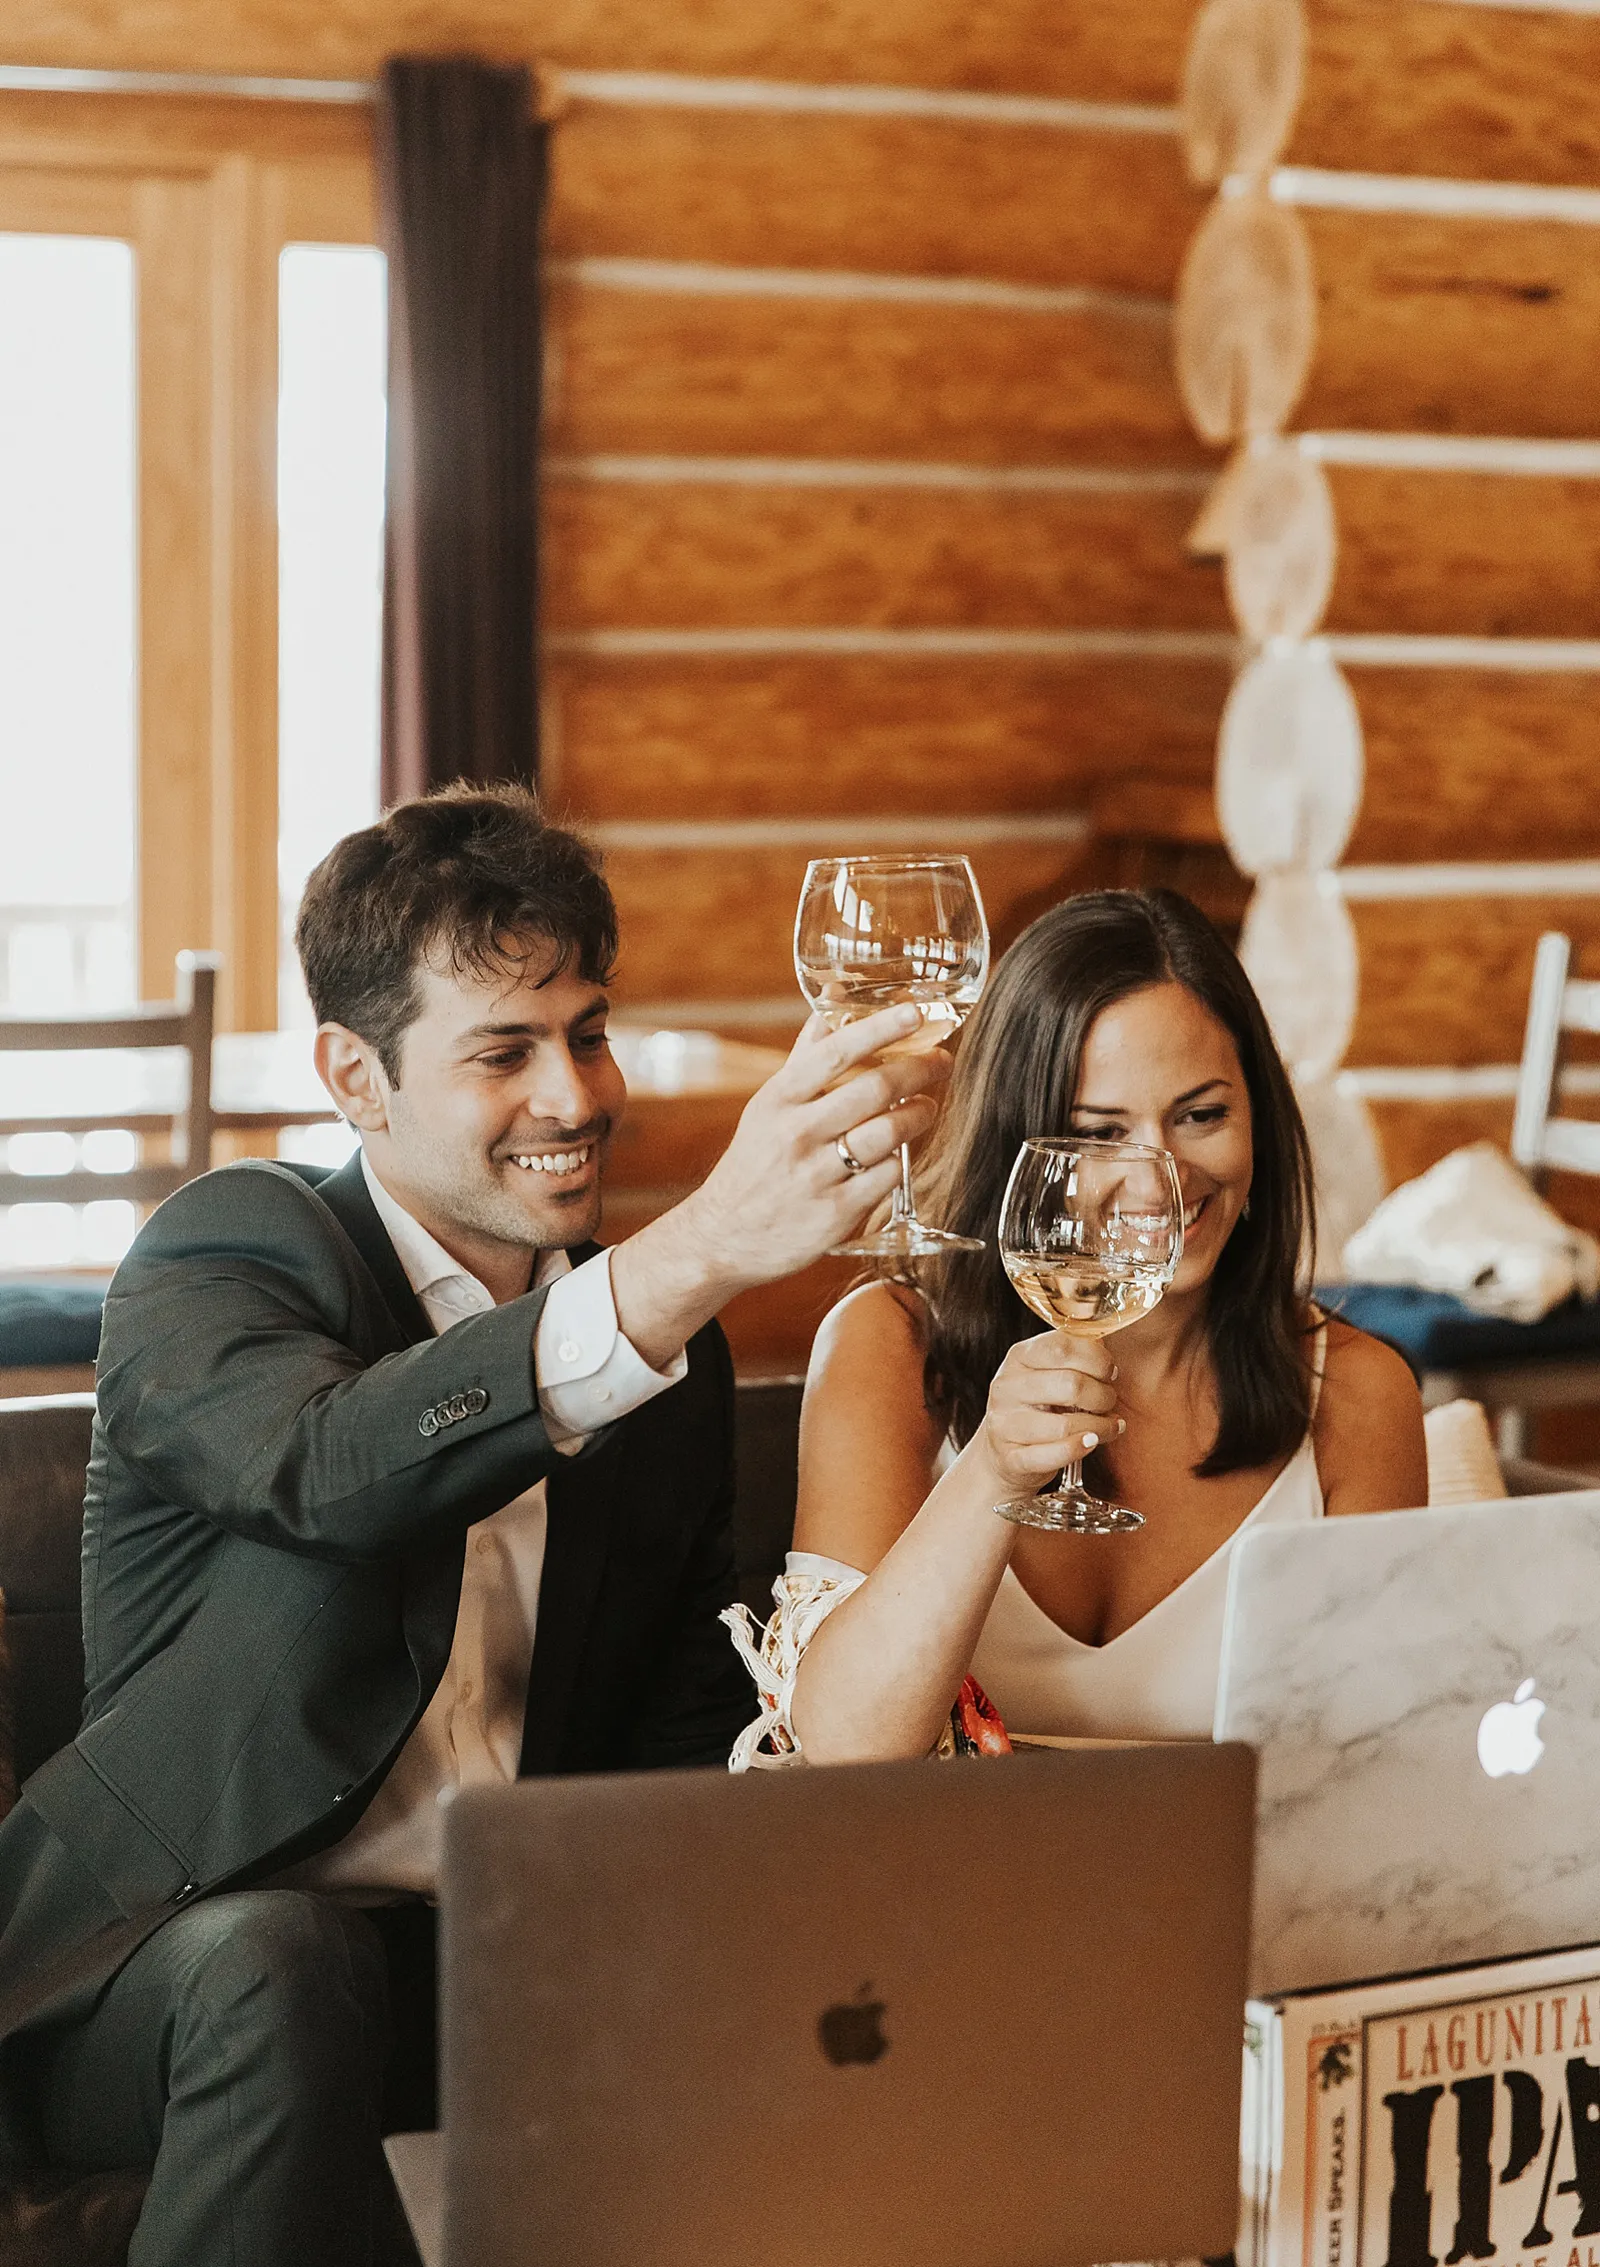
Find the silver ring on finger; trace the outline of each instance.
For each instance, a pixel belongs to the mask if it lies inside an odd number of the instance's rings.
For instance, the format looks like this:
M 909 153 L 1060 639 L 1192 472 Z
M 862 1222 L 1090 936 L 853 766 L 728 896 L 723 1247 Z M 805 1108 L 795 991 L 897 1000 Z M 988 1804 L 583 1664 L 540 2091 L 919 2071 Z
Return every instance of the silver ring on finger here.
M 863 1163 L 851 1150 L 844 1135 L 836 1138 L 834 1145 L 837 1153 L 848 1177 L 853 1177 L 866 1169 Z

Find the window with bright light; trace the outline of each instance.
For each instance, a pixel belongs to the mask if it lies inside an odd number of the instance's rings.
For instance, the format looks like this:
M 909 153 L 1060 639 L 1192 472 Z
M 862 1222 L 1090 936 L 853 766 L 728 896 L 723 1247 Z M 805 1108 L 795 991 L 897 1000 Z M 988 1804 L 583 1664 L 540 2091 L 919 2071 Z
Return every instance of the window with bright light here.
M 97 238 L 0 234 L 0 767 L 6 823 L 0 834 L 0 981 L 4 1005 L 15 1012 L 127 1003 L 134 997 L 133 926 L 136 556 L 134 261 L 129 244 Z
M 375 820 L 379 809 L 379 733 L 386 392 L 386 269 L 381 252 L 362 245 L 291 244 L 281 252 L 279 270 L 280 391 L 278 420 L 280 1024 L 305 1027 L 311 1021 L 291 938 L 299 899 L 308 873 L 340 836 Z
M 134 996 L 136 501 L 134 254 L 129 243 L 103 238 L 0 233 L 0 810 L 0 1007 L 17 1014 L 126 1005 Z M 0 1268 L 41 1267 L 114 1261 L 132 1235 L 133 1207 L 120 1201 L 77 1207 L 49 1204 L 0 1207 Z M 133 1136 L 110 1129 L 98 1135 L 18 1134 L 3 1143 L 15 1171 L 112 1170 L 132 1157 Z

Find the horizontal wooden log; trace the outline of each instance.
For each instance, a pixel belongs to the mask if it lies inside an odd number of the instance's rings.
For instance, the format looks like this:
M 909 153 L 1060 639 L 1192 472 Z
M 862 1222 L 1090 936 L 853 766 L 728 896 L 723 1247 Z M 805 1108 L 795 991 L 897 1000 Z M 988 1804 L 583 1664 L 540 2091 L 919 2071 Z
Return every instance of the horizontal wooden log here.
M 257 0 L 249 7 L 204 0 L 11 0 L 5 24 L 8 61 L 82 68 L 372 77 L 390 52 L 467 49 L 577 68 L 747 75 L 795 81 L 981 90 L 1153 105 L 1174 102 L 1194 10 L 1191 0 L 1145 0 L 1135 9 L 1109 9 L 1098 0 L 1021 0 L 1004 8 L 970 6 L 967 0 L 841 0 L 799 11 L 787 0 L 704 0 L 692 9 L 664 8 L 650 0 L 548 0 L 534 13 L 520 0 L 369 0 Z M 1600 81 L 1600 24 L 1581 15 L 1440 4 L 1440 0 L 1317 0 L 1311 11 L 1308 81 L 1290 157 L 1304 164 L 1556 182 L 1600 181 L 1600 118 L 1581 95 Z
M 1600 898 L 1463 897 L 1357 903 L 1351 908 L 1360 945 L 1361 999 L 1348 1060 L 1357 1065 L 1474 1065 L 1512 1062 L 1519 1058 L 1537 936 L 1548 928 L 1566 931 L 1575 941 L 1580 973 L 1600 976 Z
M 1226 629 L 1229 620 L 1216 567 L 1187 557 L 1183 542 L 1199 501 L 1192 491 L 1117 486 L 1077 490 L 795 484 L 694 479 L 601 480 L 552 480 L 547 501 L 548 620 L 555 629 L 813 626 Z M 1600 631 L 1600 481 L 1366 466 L 1331 467 L 1341 558 L 1326 625 L 1333 630 L 1590 638 Z
M 1345 855 L 1347 863 L 1600 858 L 1600 798 L 1595 794 L 1594 721 L 1598 684 L 1593 674 L 1362 666 L 1348 671 L 1366 741 L 1366 782 L 1361 811 Z M 1196 709 L 1192 739 L 1171 744 L 1168 763 L 1125 772 L 1111 747 L 1094 809 L 1103 832 L 1199 844 L 1221 841 L 1210 785 L 1214 761 L 1204 750 L 1202 715 Z
M 732 264 L 979 277 L 1029 283 L 1089 285 L 1134 293 L 1169 293 L 1205 199 L 1185 181 L 1177 143 L 1171 136 L 1077 131 L 959 119 L 646 108 L 579 101 L 562 118 L 554 149 L 547 242 L 555 255 L 641 256 Z
M 1544 929 L 1564 929 L 1576 942 L 1582 972 L 1600 976 L 1600 899 L 1484 897 L 1358 902 L 1352 908 L 1361 954 L 1361 1006 L 1348 1060 L 1355 1065 L 1470 1065 L 1514 1061 L 1519 1055 L 1536 939 Z M 619 905 L 624 948 L 616 997 L 624 1007 L 634 1001 L 787 997 L 791 986 L 790 919 L 806 858 L 831 848 L 825 828 L 814 844 L 690 850 L 613 850 L 605 862 Z M 1000 951 L 1038 913 L 1075 889 L 1151 877 L 1109 871 L 1102 846 L 1021 842 L 977 845 L 971 851 Z
M 793 916 L 808 857 L 828 854 L 835 846 L 824 827 L 813 844 L 721 850 L 611 850 L 604 865 L 617 901 L 623 944 L 615 996 L 624 1013 L 631 1003 L 665 999 L 800 998 L 792 961 Z M 1070 843 L 1017 841 L 974 846 L 971 856 L 998 951 L 1046 906 L 1082 883 L 1084 852 Z
M 1590 438 L 1600 427 L 1600 365 L 1592 346 L 1600 331 L 1600 237 L 1593 228 L 1539 223 L 1314 211 L 1303 214 L 1313 244 L 1320 304 L 1319 340 L 1310 383 L 1294 419 L 1298 427 Z
M 1595 715 L 1600 683 L 1592 674 L 1362 668 L 1349 672 L 1367 743 L 1367 784 L 1362 813 L 1346 858 L 1354 861 L 1600 857 L 1600 798 L 1595 791 Z
M 1079 659 L 820 657 L 622 658 L 562 655 L 548 665 L 554 752 L 547 790 L 581 821 L 1019 812 L 1085 808 L 1105 835 L 1213 845 L 1221 841 L 1211 789 L 1227 673 L 1223 665 L 1142 657 Z M 1385 667 L 1349 671 L 1367 741 L 1367 785 L 1348 859 L 1355 862 L 1600 857 L 1600 798 L 1594 793 L 1594 676 L 1585 674 Z
M 789 485 L 703 480 L 564 480 L 546 485 L 546 618 L 552 629 L 828 626 L 1227 629 L 1219 568 L 1187 557 L 1182 540 L 1199 501 L 1194 492 L 1119 488 L 1084 491 Z
M 374 75 L 388 53 L 462 48 L 583 68 L 766 76 L 792 80 L 1028 91 L 1091 99 L 1165 103 L 1174 99 L 1192 0 L 1149 0 L 1126 14 L 1082 1 L 1067 9 L 1039 0 L 1002 8 L 970 6 L 970 0 L 836 0 L 798 11 L 789 0 L 701 0 L 692 8 L 662 7 L 657 0 L 545 0 L 532 12 L 523 0 L 343 0 L 333 9 L 312 0 L 94 0 L 13 0 L 7 11 L 7 60 L 42 65 L 356 77 Z
M 1594 637 L 1600 630 L 1600 481 L 1334 465 L 1329 468 L 1339 526 L 1340 562 L 1326 626 L 1338 630 L 1546 637 Z
M 1163 313 L 1103 302 L 1063 311 L 796 295 L 620 289 L 559 277 L 551 291 L 551 447 L 571 451 L 883 457 L 1020 464 L 1209 462 L 1176 397 L 1170 326 Z M 1591 229 L 1394 215 L 1310 213 L 1322 322 L 1311 385 L 1295 419 L 1300 427 L 1590 437 L 1600 425 L 1600 369 L 1590 343 L 1600 332 L 1600 266 Z
M 1110 776 L 1128 773 L 1180 783 L 1208 783 L 1227 670 L 1220 664 L 1134 657 L 1069 660 L 846 657 L 640 658 L 561 656 L 546 666 L 557 752 L 548 791 L 588 819 L 1051 811 L 1087 805 Z
M 1172 377 L 1170 326 L 1164 314 L 1110 304 L 1047 312 L 978 305 L 754 294 L 639 292 L 558 280 L 551 294 L 552 448 L 582 452 L 849 457 L 998 463 L 1203 464 L 1211 461 L 1183 415 Z
M 1289 153 L 1291 162 L 1332 168 L 1568 184 L 1600 182 L 1600 112 L 1585 94 L 1600 82 L 1600 20 L 1562 11 L 1515 10 L 1429 0 L 1313 0 L 1306 90 Z
M 334 10 L 310 0 L 259 0 L 247 7 L 204 0 L 10 0 L 6 54 L 13 62 L 76 67 L 359 77 L 374 75 L 387 53 L 462 48 L 583 68 L 750 75 L 792 80 L 969 89 L 1159 104 L 1174 102 L 1192 17 L 1192 0 L 1145 0 L 1135 9 L 1109 9 L 1097 0 L 1021 0 L 1002 9 L 953 0 L 839 0 L 801 11 L 785 0 L 706 0 L 692 9 L 666 9 L 647 0 L 547 0 L 535 13 L 516 0 L 345 0 Z M 1308 81 L 1291 155 L 1300 163 L 1548 181 L 1600 180 L 1600 120 L 1581 94 L 1600 81 L 1600 24 L 1569 12 L 1504 12 L 1431 0 L 1318 0 L 1312 9 Z

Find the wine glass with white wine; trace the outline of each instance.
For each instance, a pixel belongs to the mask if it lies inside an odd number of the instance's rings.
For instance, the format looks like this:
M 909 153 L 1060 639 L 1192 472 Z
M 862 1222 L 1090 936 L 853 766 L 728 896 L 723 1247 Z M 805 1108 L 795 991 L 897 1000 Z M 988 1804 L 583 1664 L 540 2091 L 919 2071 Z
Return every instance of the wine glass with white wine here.
M 815 1011 L 835 1030 L 895 1004 L 915 1003 L 923 1018 L 917 1030 L 883 1051 L 881 1059 L 927 1052 L 955 1034 L 980 996 L 988 971 L 990 937 L 976 880 L 966 858 L 867 856 L 812 860 L 802 886 L 795 927 L 795 966 L 801 990 Z M 891 1262 L 934 1257 L 954 1249 L 982 1248 L 975 1240 L 928 1226 L 917 1217 L 912 1194 L 909 1147 L 901 1146 L 901 1179 L 882 1229 L 837 1248 L 844 1254 Z
M 1039 1137 L 1025 1141 L 1013 1165 L 1002 1206 L 999 1244 L 1006 1273 L 1023 1302 L 1046 1323 L 1077 1337 L 1101 1338 L 1138 1320 L 1158 1305 L 1176 1270 L 1183 1248 L 1183 1207 L 1175 1162 L 1167 1150 L 1140 1144 Z M 1038 1494 L 995 1506 L 1000 1515 L 1020 1524 L 1057 1532 L 1103 1534 L 1135 1530 L 1144 1523 L 1140 1512 L 1101 1500 L 1083 1487 L 1081 1458 L 1067 1465 L 1052 1485 Z

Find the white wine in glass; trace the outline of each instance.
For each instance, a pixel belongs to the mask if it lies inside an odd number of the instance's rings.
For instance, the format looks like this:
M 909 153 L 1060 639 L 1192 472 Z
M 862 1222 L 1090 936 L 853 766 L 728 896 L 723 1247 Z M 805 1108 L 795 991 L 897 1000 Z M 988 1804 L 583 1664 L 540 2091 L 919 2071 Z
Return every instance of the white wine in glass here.
M 890 1006 L 913 1003 L 922 1015 L 918 1029 L 881 1052 L 884 1059 L 929 1051 L 954 1035 L 981 995 L 990 960 L 988 930 L 976 880 L 966 858 L 865 856 L 812 861 L 801 890 L 795 929 L 795 965 L 800 988 L 813 1009 L 835 1030 Z M 901 1146 L 901 1181 L 882 1229 L 839 1247 L 840 1253 L 893 1263 L 978 1247 L 975 1240 L 930 1227 L 918 1218 L 912 1197 L 909 1148 Z
M 1018 1151 L 1002 1205 L 1000 1244 L 1005 1273 L 1027 1307 L 1049 1325 L 1075 1336 L 1100 1338 L 1135 1322 L 1155 1308 L 1171 1281 L 1183 1249 L 1183 1209 L 1175 1162 L 1167 1150 L 1140 1144 L 1032 1138 Z M 994 1507 L 1014 1522 L 1056 1532 L 1099 1534 L 1129 1531 L 1143 1525 L 1142 1515 L 1126 1506 L 1104 1502 L 1083 1488 L 1080 1459 L 1066 1467 L 1048 1490 Z

